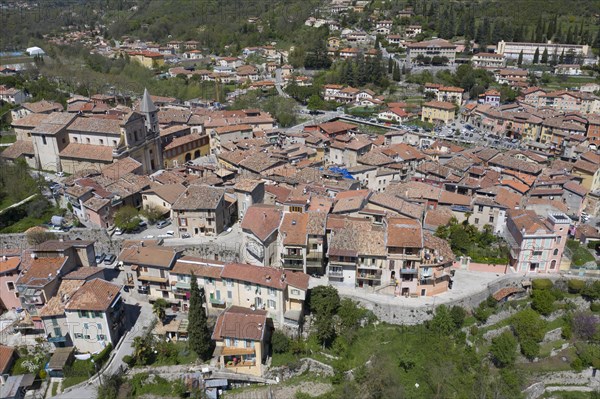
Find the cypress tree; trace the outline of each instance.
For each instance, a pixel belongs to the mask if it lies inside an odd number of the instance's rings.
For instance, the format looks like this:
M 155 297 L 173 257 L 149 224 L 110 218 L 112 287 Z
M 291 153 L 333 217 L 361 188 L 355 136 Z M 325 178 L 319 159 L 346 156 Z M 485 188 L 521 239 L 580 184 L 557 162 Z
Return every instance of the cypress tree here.
M 394 67 L 393 74 L 392 79 L 397 82 L 400 81 L 401 77 L 400 70 L 398 64 L 396 63 Z
M 523 50 L 521 50 L 518 57 L 518 61 L 517 62 L 518 66 L 521 66 L 523 62 Z
M 547 64 L 548 62 L 548 53 L 547 48 L 545 48 L 543 54 L 542 52 L 541 63 L 543 64 Z
M 539 47 L 537 47 L 533 57 L 533 62 L 531 63 L 535 64 L 538 64 L 539 62 Z
M 566 40 L 566 44 L 573 44 L 573 33 L 572 28 L 570 25 L 569 28 L 567 32 Z
M 388 57 L 388 72 L 389 74 L 393 73 L 394 63 L 394 62 L 391 56 L 389 59 Z
M 561 54 L 559 58 L 559 64 L 563 64 L 564 62 L 565 55 L 564 53 L 564 49 L 561 53 Z
M 192 274 L 190 292 L 190 306 L 188 316 L 188 332 L 189 336 L 188 347 L 192 350 L 203 360 L 209 359 L 212 354 L 212 345 L 211 334 L 208 328 L 206 312 L 203 306 L 205 300 L 204 293 L 204 289 L 199 289 L 196 276 Z

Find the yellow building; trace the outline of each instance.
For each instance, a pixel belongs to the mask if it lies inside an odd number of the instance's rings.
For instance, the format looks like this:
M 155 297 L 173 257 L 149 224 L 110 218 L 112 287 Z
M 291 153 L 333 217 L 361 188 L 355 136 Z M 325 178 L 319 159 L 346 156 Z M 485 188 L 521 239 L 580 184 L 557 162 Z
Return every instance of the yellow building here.
M 216 322 L 212 337 L 216 344 L 214 354 L 218 361 L 216 366 L 233 372 L 261 376 L 263 372 L 263 363 L 267 357 L 273 327 L 271 319 L 267 317 L 267 312 L 263 310 L 247 308 L 236 306 L 231 306 L 220 314 Z
M 446 124 L 455 119 L 455 105 L 451 103 L 447 102 L 437 101 L 429 101 L 431 102 L 424 103 L 422 109 L 421 121 L 426 122 L 432 123 L 436 123 L 442 122 Z
M 594 191 L 600 189 L 600 165 L 590 162 L 586 160 L 580 159 L 573 166 L 572 174 L 582 179 L 581 185 L 590 191 Z
M 197 133 L 192 133 L 185 136 L 175 138 L 163 148 L 163 159 L 165 167 L 177 167 L 183 165 L 184 163 L 209 154 L 210 149 L 208 136 Z
M 131 58 L 147 68 L 155 69 L 161 67 L 165 64 L 164 55 L 160 53 L 156 52 L 148 51 L 141 51 L 137 52 L 133 52 L 129 54 Z

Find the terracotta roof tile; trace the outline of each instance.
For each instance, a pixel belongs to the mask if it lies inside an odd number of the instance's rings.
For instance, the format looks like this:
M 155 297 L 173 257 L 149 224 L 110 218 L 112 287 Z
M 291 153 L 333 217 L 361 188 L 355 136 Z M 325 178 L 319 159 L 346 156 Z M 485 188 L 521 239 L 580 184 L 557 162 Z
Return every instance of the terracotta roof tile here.
M 106 311 L 111 305 L 119 294 L 122 286 L 111 283 L 101 279 L 94 279 L 94 280 L 86 282 L 73 296 L 70 301 L 66 304 L 65 309 L 70 310 Z
M 282 216 L 282 212 L 280 208 L 270 205 L 256 204 L 249 207 L 246 212 L 242 221 L 241 226 L 243 230 L 248 230 L 262 241 L 266 241 L 279 227 Z
M 263 310 L 254 310 L 237 306 L 232 306 L 224 311 L 218 316 L 212 336 L 212 340 L 220 341 L 226 338 L 230 338 L 257 341 L 261 341 L 265 338 L 265 333 L 268 328 L 267 323 L 267 316 L 268 312 Z

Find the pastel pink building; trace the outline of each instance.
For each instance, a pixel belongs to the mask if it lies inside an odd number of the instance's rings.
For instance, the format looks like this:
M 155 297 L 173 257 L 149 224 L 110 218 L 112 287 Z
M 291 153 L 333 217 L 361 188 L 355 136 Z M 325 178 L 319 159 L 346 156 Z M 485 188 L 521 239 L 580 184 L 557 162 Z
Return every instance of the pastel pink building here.
M 562 213 L 549 213 L 546 219 L 539 216 L 532 210 L 509 210 L 508 213 L 506 238 L 510 247 L 510 264 L 516 272 L 529 273 L 557 273 L 560 268 L 560 264 L 570 225 L 570 218 Z
M 17 291 L 15 281 L 18 279 L 21 262 L 20 257 L 16 256 L 11 257 L 3 256 L 0 259 L 0 310 L 3 309 L 9 310 L 21 307 L 20 301 L 17 295 Z

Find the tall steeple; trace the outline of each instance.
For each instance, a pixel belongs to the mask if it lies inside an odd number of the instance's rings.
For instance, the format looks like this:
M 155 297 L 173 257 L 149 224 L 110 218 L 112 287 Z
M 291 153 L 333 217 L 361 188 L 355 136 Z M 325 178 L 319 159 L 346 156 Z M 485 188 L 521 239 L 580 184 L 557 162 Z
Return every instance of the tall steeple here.
M 157 111 L 157 109 L 151 98 L 147 89 L 145 88 L 142 100 L 140 106 L 140 112 L 144 113 L 148 113 Z
M 158 117 L 158 110 L 151 98 L 147 89 L 145 89 L 139 108 L 139 112 L 143 114 L 145 119 L 146 135 L 150 136 L 159 134 Z

